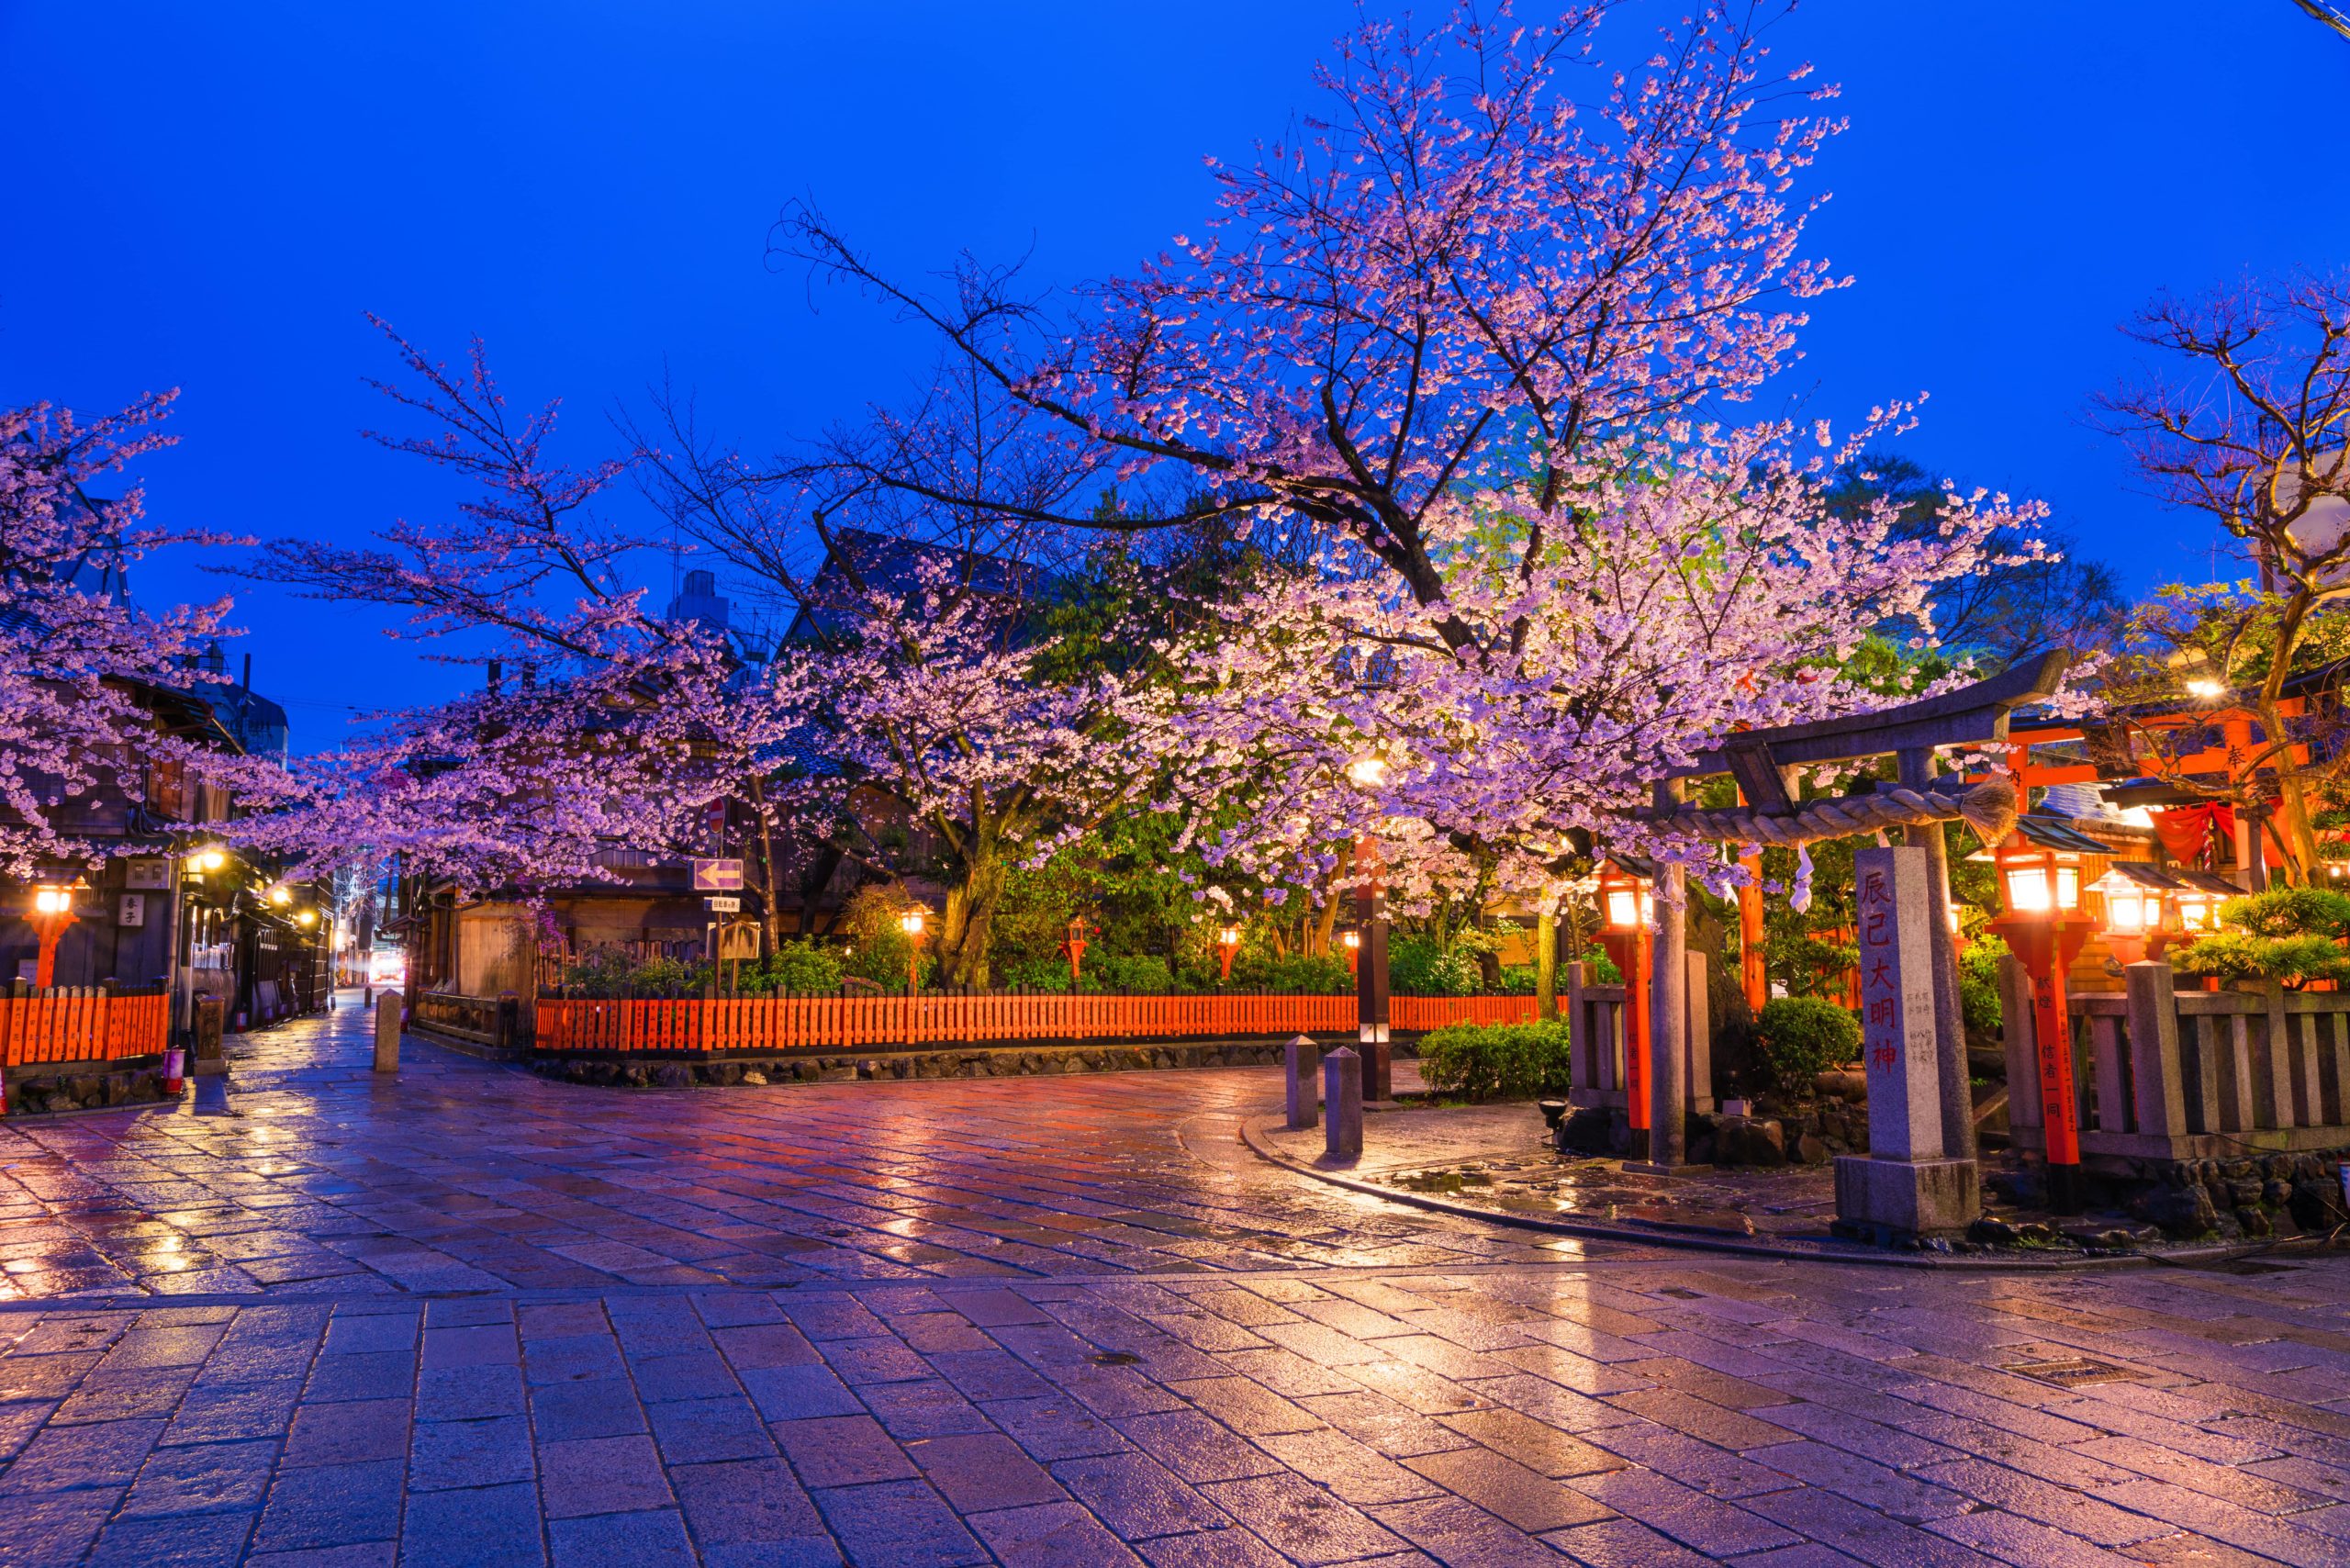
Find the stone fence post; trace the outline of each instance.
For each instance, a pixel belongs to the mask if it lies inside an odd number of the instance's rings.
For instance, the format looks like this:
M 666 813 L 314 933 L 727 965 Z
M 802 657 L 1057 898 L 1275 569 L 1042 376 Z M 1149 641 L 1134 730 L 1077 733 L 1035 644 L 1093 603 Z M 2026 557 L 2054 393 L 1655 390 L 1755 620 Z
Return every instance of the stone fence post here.
M 2125 969 L 2130 1060 L 2134 1118 L 2137 1132 L 2174 1138 L 2188 1131 L 2184 1074 L 2173 969 L 2168 963 L 2158 959 L 2131 963 Z M 2098 1086 L 2101 1099 L 2109 1090 L 2102 1082 Z

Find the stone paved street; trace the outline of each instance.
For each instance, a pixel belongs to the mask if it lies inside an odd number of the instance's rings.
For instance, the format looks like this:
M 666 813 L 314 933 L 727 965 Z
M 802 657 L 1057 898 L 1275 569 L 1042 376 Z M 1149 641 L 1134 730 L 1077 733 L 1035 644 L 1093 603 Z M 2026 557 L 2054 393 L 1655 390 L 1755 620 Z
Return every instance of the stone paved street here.
M 2350 1264 L 2332 1260 L 2035 1278 L 1738 1260 L 1516 1233 L 1314 1184 L 1255 1160 L 1235 1133 L 1279 1093 L 1268 1070 L 660 1092 L 563 1087 L 411 1042 L 397 1082 L 370 1075 L 362 1015 L 352 1008 L 242 1041 L 227 1105 L 102 1114 L 0 1131 L 6 1305 L 0 1308 L 0 1563 L 410 1563 L 1322 1564 L 2064 1564 L 2350 1562 Z

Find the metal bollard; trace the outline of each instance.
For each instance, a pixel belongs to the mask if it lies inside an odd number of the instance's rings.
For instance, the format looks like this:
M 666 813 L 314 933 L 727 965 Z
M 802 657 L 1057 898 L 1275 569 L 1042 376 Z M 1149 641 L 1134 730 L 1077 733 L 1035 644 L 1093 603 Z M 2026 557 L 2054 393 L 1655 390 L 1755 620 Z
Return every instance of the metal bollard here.
M 1323 1059 L 1324 1098 L 1328 1117 L 1326 1131 L 1326 1159 L 1333 1161 L 1359 1159 L 1363 1147 L 1362 1059 L 1355 1051 L 1342 1046 L 1328 1053 Z
M 1321 1057 L 1319 1047 L 1311 1037 L 1302 1035 L 1290 1041 L 1285 1047 L 1286 1082 L 1286 1126 L 1292 1131 L 1315 1127 L 1319 1117 L 1319 1101 Z
M 402 1016 L 402 998 L 399 992 L 387 991 L 377 1002 L 375 1010 L 374 1070 L 380 1073 L 394 1073 L 397 1071 Z

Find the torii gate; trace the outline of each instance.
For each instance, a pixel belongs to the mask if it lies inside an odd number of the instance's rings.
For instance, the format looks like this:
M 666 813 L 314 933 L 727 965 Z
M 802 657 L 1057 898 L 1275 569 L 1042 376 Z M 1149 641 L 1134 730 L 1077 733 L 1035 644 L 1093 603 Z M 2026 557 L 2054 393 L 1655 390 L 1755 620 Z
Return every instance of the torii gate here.
M 1656 786 L 1649 820 L 1685 834 L 1744 846 L 1789 845 L 1903 827 L 1906 848 L 1863 851 L 1863 882 L 1878 904 L 1863 921 L 1863 968 L 1892 990 L 1864 997 L 1872 1155 L 1838 1159 L 1839 1216 L 1851 1224 L 1910 1233 L 1962 1227 L 1979 1211 L 1975 1134 L 1956 960 L 1944 927 L 1951 890 L 1942 823 L 1964 819 L 1989 844 L 2006 835 L 2022 802 L 2005 776 L 1968 787 L 1936 783 L 1938 749 L 2002 743 L 2012 710 L 2053 696 L 2070 655 L 2047 650 L 2020 659 L 2004 673 L 1950 692 L 1874 712 L 1737 734 Z M 1676 917 L 1661 920 L 1650 982 L 1649 1054 L 1650 1146 L 1644 1169 L 1661 1172 L 1686 1167 L 1685 925 Z M 1897 781 L 1871 795 L 1796 801 L 1792 770 L 1802 766 L 1859 761 L 1890 754 L 1897 759 Z M 1747 804 L 1705 811 L 1684 802 L 1686 779 L 1726 773 L 1735 779 Z M 1679 911 L 1685 902 L 1685 869 L 1667 865 L 1655 873 L 1657 907 Z

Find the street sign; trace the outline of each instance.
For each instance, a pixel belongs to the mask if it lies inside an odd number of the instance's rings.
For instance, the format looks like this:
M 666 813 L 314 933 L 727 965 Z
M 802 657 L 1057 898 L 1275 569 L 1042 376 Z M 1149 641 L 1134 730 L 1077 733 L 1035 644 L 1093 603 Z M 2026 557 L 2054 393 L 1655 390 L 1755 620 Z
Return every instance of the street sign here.
M 699 891 L 729 892 L 741 890 L 744 884 L 744 862 L 741 857 L 728 858 L 697 858 L 693 860 L 693 888 Z
M 706 907 L 714 913 L 729 914 L 739 913 L 741 906 L 741 899 L 732 896 L 713 896 L 705 899 Z
M 720 928 L 718 958 L 719 961 L 740 960 L 756 960 L 759 953 L 760 926 L 755 922 L 730 922 Z

